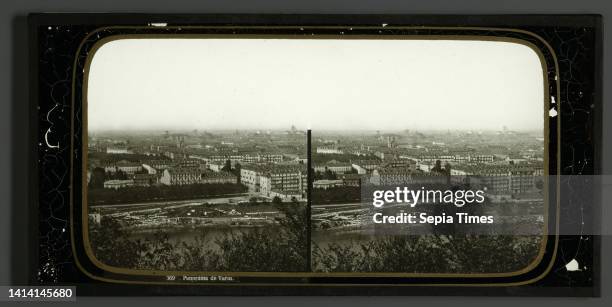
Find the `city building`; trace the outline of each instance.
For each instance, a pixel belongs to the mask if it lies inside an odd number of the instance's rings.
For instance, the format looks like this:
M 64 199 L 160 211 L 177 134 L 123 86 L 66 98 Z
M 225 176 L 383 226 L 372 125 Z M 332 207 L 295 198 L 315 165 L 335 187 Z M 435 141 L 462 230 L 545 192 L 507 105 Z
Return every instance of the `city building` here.
M 182 149 L 169 149 L 162 154 L 165 156 L 171 159 L 184 159 L 188 157 L 188 153 L 187 155 Z
M 208 169 L 209 169 L 215 172 L 220 172 L 225 165 L 225 160 L 221 161 L 212 161 L 207 164 Z
M 495 156 L 493 155 L 489 155 L 480 154 L 476 155 L 469 155 L 469 162 L 478 163 L 489 163 L 494 161 L 495 160 Z
M 159 178 L 160 183 L 167 185 L 183 185 L 194 184 L 199 183 L 202 171 L 198 169 L 190 168 L 169 168 L 165 169 L 160 179 Z
M 103 163 L 105 172 L 114 173 L 118 171 L 121 171 L 129 175 L 142 171 L 143 167 L 141 163 L 124 160 L 122 160 L 115 162 L 107 162 Z
M 387 160 L 395 160 L 399 158 L 399 153 L 394 149 L 383 149 L 385 150 L 380 150 L 375 152 L 374 155 L 380 159 L 384 161 Z
M 356 174 L 345 174 L 340 177 L 342 181 L 344 186 L 356 187 L 360 187 L 361 183 L 362 175 Z
M 142 164 L 143 169 L 145 169 L 146 170 L 148 174 L 157 174 L 158 172 L 156 168 L 148 164 Z
M 352 165 L 349 163 L 341 162 L 334 160 L 330 161 L 325 164 L 325 168 L 330 171 L 337 174 L 342 174 L 353 171 L 352 170 Z
M 171 160 L 149 160 L 147 161 L 146 162 L 146 166 L 147 165 L 154 168 L 155 169 L 159 172 L 161 172 L 171 166 L 172 162 Z
M 126 146 L 108 146 L 106 149 L 106 153 L 111 154 L 132 154 L 133 152 L 129 150 Z
M 134 174 L 133 177 L 133 185 L 136 186 L 151 186 L 156 184 L 159 183 L 159 177 L 156 173 L 150 174 L 146 173 L 148 174 Z
M 105 189 L 117 189 L 121 188 L 130 187 L 134 185 L 134 180 L 130 179 L 126 180 L 110 180 L 104 181 L 103 185 Z
M 316 148 L 316 153 L 319 154 L 344 154 L 344 152 L 340 147 L 336 146 L 320 146 Z
M 201 173 L 200 179 L 198 183 L 207 184 L 238 184 L 238 178 L 234 175 L 228 172 L 223 171 L 217 172 L 209 171 L 205 171 Z
M 299 191 L 295 191 L 275 190 L 271 190 L 269 194 L 270 199 L 271 198 L 278 197 L 283 201 L 290 201 L 295 199 L 295 200 L 299 201 L 304 199 L 304 195 L 303 192 Z
M 488 194 L 519 194 L 532 191 L 535 187 L 536 177 L 541 176 L 541 167 L 537 167 L 532 165 L 467 165 L 455 166 L 455 170 L 450 171 L 452 175 L 469 177 L 470 184 L 479 188 L 486 188 Z
M 343 180 L 327 180 L 323 179 L 325 180 L 317 180 L 313 182 L 313 188 L 316 189 L 327 189 L 343 185 Z
M 381 163 L 380 167 L 383 168 L 408 168 L 412 170 L 412 171 L 416 171 L 417 169 L 417 163 L 415 160 L 409 159 L 396 159 L 394 160 L 388 160 Z
M 373 170 L 372 174 L 370 178 L 370 182 L 375 185 L 390 185 L 412 183 L 412 175 L 415 171 L 410 167 L 381 167 L 381 168 Z
M 258 155 L 258 161 L 256 162 L 273 163 L 279 163 L 283 161 L 283 155 L 281 154 L 261 154 L 263 155 Z
M 376 160 L 356 160 L 352 162 L 351 166 L 356 170 L 358 174 L 362 175 L 370 173 L 375 169 L 379 167 L 380 163 L 380 161 Z
M 455 155 L 445 154 L 437 154 L 433 155 L 422 155 L 417 157 L 417 161 L 420 163 L 432 163 L 437 161 L 446 162 L 456 162 L 456 157 Z M 469 162 L 469 157 L 466 158 Z
M 320 172 L 322 173 L 326 171 L 330 171 L 337 174 L 342 174 L 353 171 L 352 170 L 352 164 L 350 163 L 341 162 L 334 160 L 332 160 L 325 163 L 326 164 L 315 165 L 314 168 L 315 172 Z
M 274 167 L 260 175 L 260 193 L 265 196 L 269 197 L 272 190 L 273 191 L 299 191 L 304 198 L 307 185 L 307 175 L 306 168 L 300 165 L 288 166 L 275 165 Z
M 241 167 L 240 172 L 240 179 L 241 183 L 247 187 L 250 192 L 260 192 L 260 176 L 271 169 L 271 165 L 253 164 L 246 164 Z
M 442 172 L 430 172 L 428 173 L 417 170 L 410 166 L 403 166 L 399 167 L 385 167 L 374 170 L 370 178 L 370 183 L 377 185 L 390 185 L 413 184 L 443 184 L 448 182 L 448 175 Z

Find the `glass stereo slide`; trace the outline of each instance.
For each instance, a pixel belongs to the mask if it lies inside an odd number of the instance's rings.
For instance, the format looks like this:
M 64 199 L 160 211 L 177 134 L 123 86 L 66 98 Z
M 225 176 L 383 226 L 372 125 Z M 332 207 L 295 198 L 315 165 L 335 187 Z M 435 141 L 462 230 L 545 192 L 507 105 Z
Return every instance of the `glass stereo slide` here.
M 601 76 L 602 46 L 601 17 L 593 15 L 452 15 L 251 15 L 67 14 L 30 14 L 31 114 L 35 130 L 31 140 L 32 183 L 30 255 L 32 286 L 75 285 L 80 295 L 435 295 L 599 296 L 599 213 L 602 81 Z

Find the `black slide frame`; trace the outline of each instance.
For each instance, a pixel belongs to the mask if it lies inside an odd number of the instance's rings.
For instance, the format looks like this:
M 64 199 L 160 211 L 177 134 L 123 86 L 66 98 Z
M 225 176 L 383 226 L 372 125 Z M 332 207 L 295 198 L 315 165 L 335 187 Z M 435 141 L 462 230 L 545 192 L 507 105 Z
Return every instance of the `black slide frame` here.
M 70 117 L 48 112 L 59 102 L 69 115 L 76 111 L 71 106 L 72 77 L 65 69 L 72 71 L 78 45 L 83 37 L 61 38 L 62 51 L 43 43 L 53 43 L 39 31 L 44 27 L 82 27 L 82 35 L 104 26 L 116 26 L 145 25 L 151 23 L 167 23 L 171 25 L 227 25 L 237 27 L 255 25 L 275 27 L 288 26 L 332 26 L 342 28 L 365 26 L 373 27 L 377 31 L 393 31 L 395 26 L 423 27 L 422 33 L 429 27 L 450 27 L 520 29 L 538 34 L 548 43 L 558 56 L 560 82 L 559 99 L 562 111 L 570 107 L 574 112 L 560 112 L 561 129 L 559 142 L 560 152 L 560 175 L 600 175 L 601 149 L 601 63 L 602 59 L 601 18 L 594 15 L 474 15 L 470 16 L 450 15 L 220 15 L 158 14 L 32 14 L 30 18 L 30 55 L 31 115 L 39 120 L 32 122 L 31 148 L 33 169 L 31 190 L 34 195 L 30 204 L 30 224 L 32 231 L 30 255 L 32 284 L 78 284 L 80 294 L 149 295 L 349 295 L 426 295 L 431 294 L 462 295 L 516 295 L 597 296 L 599 292 L 599 239 L 597 235 L 587 235 L 592 238 L 586 241 L 580 236 L 562 236 L 560 248 L 566 248 L 566 252 L 582 257 L 580 263 L 586 263 L 592 268 L 587 272 L 561 272 L 565 264 L 562 258 L 556 258 L 551 273 L 533 284 L 517 287 L 481 287 L 447 286 L 443 283 L 435 287 L 407 287 L 393 286 L 394 281 L 383 286 L 375 282 L 356 285 L 351 281 L 313 287 L 294 285 L 244 286 L 212 286 L 208 285 L 178 286 L 108 284 L 93 280 L 75 267 L 69 235 L 71 230 L 66 222 L 70 214 L 67 199 L 79 188 L 67 182 L 65 174 L 77 172 L 69 167 L 71 156 L 79 153 L 64 147 L 54 150 L 41 146 L 48 137 L 47 133 L 52 125 L 57 144 L 70 144 L 73 134 Z M 597 230 L 600 206 L 595 195 L 597 187 L 592 186 L 593 195 L 581 195 L 580 200 L 587 209 L 589 226 Z M 571 216 L 572 208 L 565 205 L 563 199 L 574 196 L 564 194 L 561 186 L 561 216 Z M 44 74 L 54 76 L 60 87 L 50 87 L 41 80 Z M 54 62 L 49 63 L 49 53 Z

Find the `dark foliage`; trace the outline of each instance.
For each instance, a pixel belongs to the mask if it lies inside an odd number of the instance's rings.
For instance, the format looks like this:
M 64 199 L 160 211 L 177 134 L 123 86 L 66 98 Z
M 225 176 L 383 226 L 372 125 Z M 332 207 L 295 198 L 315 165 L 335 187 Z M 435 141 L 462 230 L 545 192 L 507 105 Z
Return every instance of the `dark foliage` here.
M 458 236 L 429 235 L 425 236 L 390 236 L 360 244 L 331 244 L 324 248 L 315 245 L 313 249 L 313 267 L 314 271 L 331 272 L 398 272 L 421 273 L 493 273 L 517 271 L 528 266 L 536 258 L 541 238 L 537 236 L 513 236 L 507 235 L 485 236 Z
M 303 204 L 294 203 L 283 203 L 277 207 L 285 215 L 278 220 L 278 226 L 256 228 L 247 232 L 237 231 L 229 232 L 220 238 L 209 240 L 204 232 L 192 242 L 172 242 L 166 233 L 156 232 L 151 239 L 139 240 L 128 239 L 129 235 L 113 218 L 103 218 L 99 225 L 93 224 L 90 229 L 91 246 L 97 259 L 103 263 L 114 266 L 133 269 L 207 271 L 274 271 L 278 272 L 305 271 L 307 267 L 306 211 Z
M 313 189 L 312 196 L 312 204 L 330 204 L 334 203 L 341 204 L 339 203 L 359 202 L 361 199 L 361 189 L 358 187 L 354 187 L 347 186 L 343 187 L 334 187 L 326 189 Z
M 244 193 L 248 190 L 245 186 L 241 185 L 225 183 L 227 184 L 203 184 L 181 185 L 175 185 L 167 186 L 163 185 L 146 187 L 127 187 L 116 189 L 89 189 L 88 194 L 88 203 L 93 205 L 102 204 L 115 204 L 141 202 L 145 201 L 174 200 L 202 198 L 232 194 Z

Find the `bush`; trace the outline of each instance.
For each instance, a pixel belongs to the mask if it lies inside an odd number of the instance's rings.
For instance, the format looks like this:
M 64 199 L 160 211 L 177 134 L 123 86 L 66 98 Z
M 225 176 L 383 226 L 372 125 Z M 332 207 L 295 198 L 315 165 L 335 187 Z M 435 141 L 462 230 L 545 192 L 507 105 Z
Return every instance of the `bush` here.
M 307 271 L 307 253 L 306 214 L 304 206 L 296 202 L 294 203 L 284 203 L 277 208 L 285 215 L 278 220 L 279 225 L 274 227 L 256 228 L 248 232 L 235 231 L 229 232 L 222 237 L 210 242 L 204 233 L 197 236 L 194 242 L 172 242 L 166 233 L 159 231 L 153 234 L 152 238 L 143 240 L 131 240 L 127 231 L 113 218 L 104 217 L 99 225 L 93 223 L 90 227 L 91 246 L 97 259 L 105 264 L 124 268 L 158 270 L 219 271 L 269 271 L 286 272 Z
M 244 193 L 248 190 L 244 185 L 227 183 L 223 184 L 203 184 L 160 186 L 141 187 L 137 186 L 127 187 L 116 189 L 88 189 L 88 203 L 93 205 L 102 204 L 118 204 L 162 200 L 177 200 L 197 198 L 202 198 L 232 194 Z
M 342 244 L 333 243 L 324 248 L 314 245 L 313 252 L 313 270 L 323 272 L 398 272 L 421 273 L 493 273 L 517 271 L 529 265 L 536 257 L 541 238 L 537 236 L 511 236 L 507 235 L 483 236 L 468 235 L 463 236 L 425 235 L 423 236 L 392 236 L 384 237 L 361 244 L 354 243 Z

